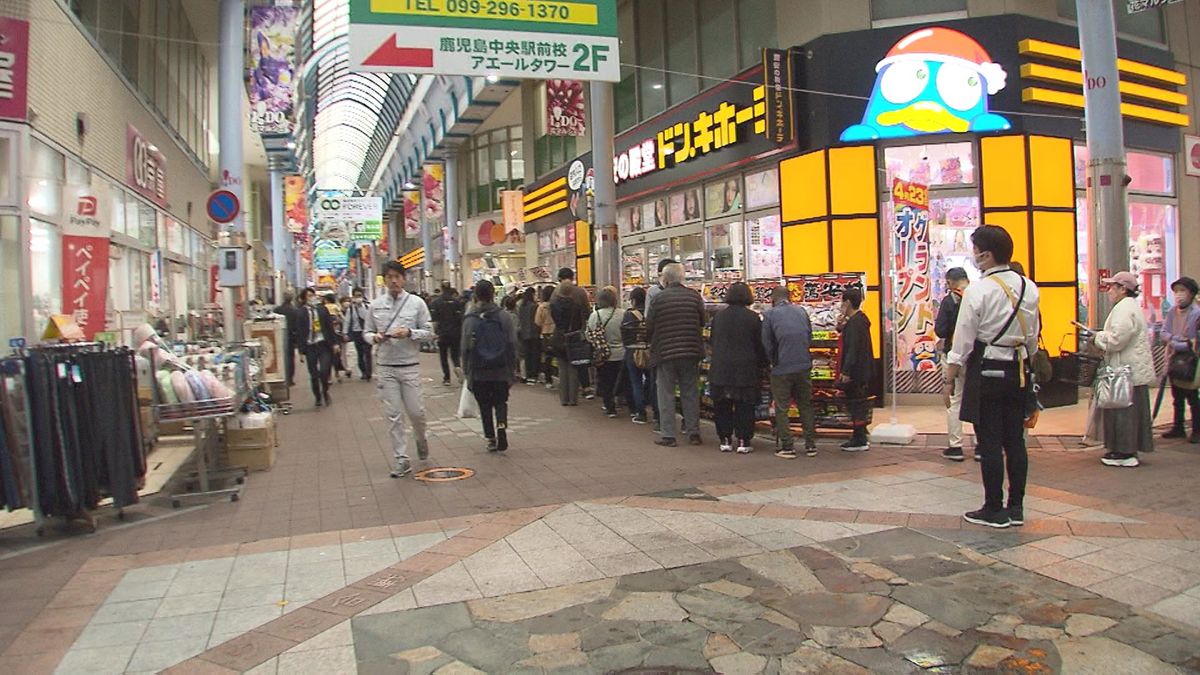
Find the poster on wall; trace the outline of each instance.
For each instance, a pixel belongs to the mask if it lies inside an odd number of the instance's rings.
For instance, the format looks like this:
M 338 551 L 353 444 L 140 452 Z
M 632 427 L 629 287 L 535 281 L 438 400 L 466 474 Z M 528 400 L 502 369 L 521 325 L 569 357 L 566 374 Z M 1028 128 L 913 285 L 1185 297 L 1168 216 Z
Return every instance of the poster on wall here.
M 779 215 L 769 215 L 747 221 L 748 240 L 747 245 L 748 261 L 747 261 L 749 279 L 766 279 L 777 278 L 782 274 L 781 224 Z
M 287 229 L 293 233 L 300 233 L 307 232 L 309 225 L 305 180 L 303 176 L 292 175 L 284 177 L 284 198 Z
M 107 237 L 66 235 L 62 235 L 62 302 L 63 312 L 71 315 L 88 340 L 93 339 L 96 332 L 105 329 L 106 300 L 108 295 L 109 255 L 110 242 Z
M 546 81 L 546 134 L 551 136 L 583 137 L 586 133 L 586 114 L 582 81 L 552 79 Z
M 701 219 L 700 193 L 698 188 L 691 188 L 685 191 L 671 195 L 669 210 L 669 224 L 674 225 L 693 221 Z
M 292 129 L 296 22 L 298 11 L 296 6 L 252 6 L 250 13 L 249 76 L 250 128 L 257 133 L 274 134 L 289 134 Z
M 0 84 L 0 119 L 24 121 L 28 118 L 28 97 L 27 93 L 28 71 L 29 26 L 28 22 L 8 17 L 0 17 Z
M 742 199 L 741 182 L 739 177 L 731 177 L 721 182 L 711 183 L 705 186 L 706 213 L 708 217 L 714 217 L 734 213 L 740 210 L 742 206 Z
M 931 271 L 929 220 L 929 191 L 927 185 L 897 179 L 892 186 L 892 202 L 894 213 L 892 232 L 893 267 L 896 272 L 893 295 L 896 354 L 897 391 L 903 393 L 935 393 L 939 386 L 937 339 L 934 330 L 936 310 Z
M 407 238 L 415 238 L 419 237 L 421 233 L 420 218 L 420 192 L 416 190 L 403 191 L 404 217 L 404 236 Z

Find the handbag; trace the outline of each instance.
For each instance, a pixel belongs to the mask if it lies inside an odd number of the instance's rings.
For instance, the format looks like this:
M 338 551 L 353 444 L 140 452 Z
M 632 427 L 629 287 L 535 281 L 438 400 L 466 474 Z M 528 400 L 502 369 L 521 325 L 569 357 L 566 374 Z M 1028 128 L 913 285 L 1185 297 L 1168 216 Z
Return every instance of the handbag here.
M 1096 407 L 1102 409 L 1118 409 L 1127 408 L 1132 405 L 1132 370 L 1130 366 L 1115 366 L 1106 364 L 1099 369 L 1094 387 L 1094 399 Z
M 1042 384 L 1051 381 L 1054 375 L 1053 366 L 1048 351 L 1040 334 L 1039 333 L 1037 349 L 1031 357 L 1031 365 L 1034 375 L 1035 382 Z
M 1172 353 L 1169 361 L 1168 370 L 1168 374 L 1171 380 L 1186 383 L 1190 386 L 1196 375 L 1197 369 L 1197 356 L 1195 352 L 1189 348 L 1187 351 L 1179 351 Z
M 566 359 L 571 365 L 580 366 L 592 365 L 593 361 L 593 346 L 585 337 L 583 331 L 573 331 L 564 335 L 565 345 L 565 355 Z

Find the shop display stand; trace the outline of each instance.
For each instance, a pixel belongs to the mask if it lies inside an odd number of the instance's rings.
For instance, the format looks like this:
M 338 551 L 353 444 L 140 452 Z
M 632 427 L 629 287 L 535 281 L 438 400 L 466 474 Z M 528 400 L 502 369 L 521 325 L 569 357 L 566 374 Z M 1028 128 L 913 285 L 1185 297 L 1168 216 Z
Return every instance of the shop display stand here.
M 234 397 L 184 404 L 161 404 L 156 407 L 161 421 L 191 422 L 195 441 L 195 471 L 189 475 L 186 485 L 187 492 L 171 494 L 172 507 L 180 508 L 184 499 L 220 497 L 228 496 L 230 501 L 238 501 L 247 470 L 240 467 L 220 467 L 220 421 L 234 414 L 237 410 L 240 397 Z

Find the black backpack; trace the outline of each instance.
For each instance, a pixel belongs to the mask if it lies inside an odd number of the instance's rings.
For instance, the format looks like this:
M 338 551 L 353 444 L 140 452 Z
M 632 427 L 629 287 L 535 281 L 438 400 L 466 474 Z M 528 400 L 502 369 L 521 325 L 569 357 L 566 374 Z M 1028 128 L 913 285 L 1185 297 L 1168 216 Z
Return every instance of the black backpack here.
M 490 370 L 501 370 L 507 366 L 508 336 L 499 318 L 500 310 L 494 310 L 480 316 L 473 329 L 472 336 L 471 368 L 473 373 Z

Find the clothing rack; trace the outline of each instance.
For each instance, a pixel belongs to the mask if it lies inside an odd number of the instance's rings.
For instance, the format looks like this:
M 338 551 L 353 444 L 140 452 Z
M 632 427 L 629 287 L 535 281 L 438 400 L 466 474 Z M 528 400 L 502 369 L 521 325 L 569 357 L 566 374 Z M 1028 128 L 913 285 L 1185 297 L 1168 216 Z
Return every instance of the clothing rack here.
M 126 348 L 111 349 L 99 341 L 39 345 L 15 350 L 11 356 L 0 359 L 0 470 L 0 502 L 6 509 L 31 508 L 39 537 L 52 517 L 84 522 L 90 531 L 97 529 L 94 512 L 105 494 L 110 497 L 120 519 L 124 519 L 124 507 L 135 503 L 147 469 L 137 406 L 137 383 L 133 352 Z

